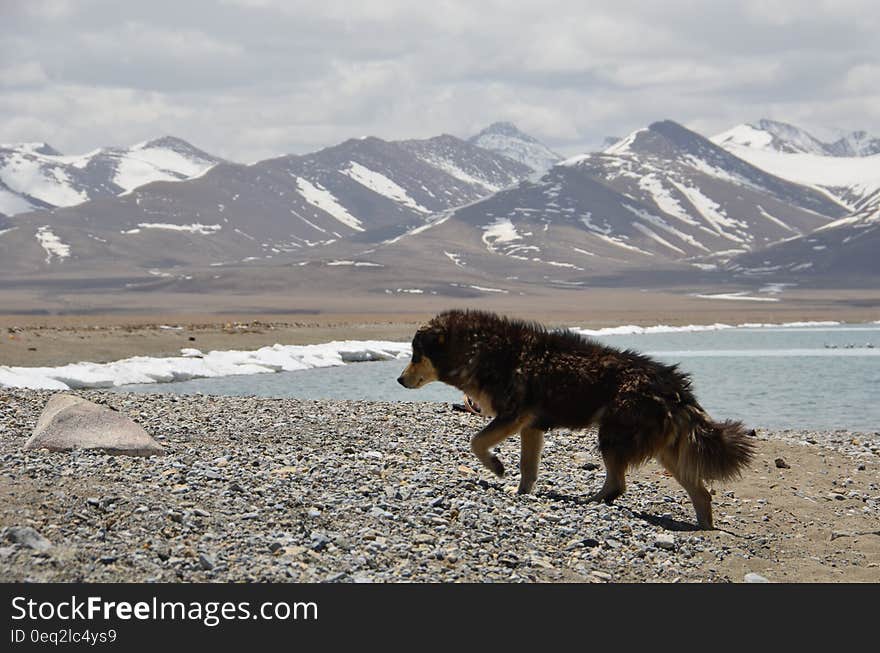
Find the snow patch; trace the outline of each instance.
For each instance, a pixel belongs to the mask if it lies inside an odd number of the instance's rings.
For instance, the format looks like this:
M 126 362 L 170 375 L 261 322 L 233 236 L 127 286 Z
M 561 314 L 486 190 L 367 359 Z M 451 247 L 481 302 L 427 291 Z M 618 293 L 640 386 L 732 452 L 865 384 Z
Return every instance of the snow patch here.
M 164 230 L 185 232 L 202 235 L 209 235 L 217 232 L 222 229 L 222 225 L 218 224 L 206 225 L 200 223 L 186 224 L 158 223 L 138 223 L 139 229 L 132 229 L 121 233 L 139 233 L 141 229 L 154 230 Z
M 347 226 L 358 231 L 364 231 L 361 221 L 347 211 L 337 200 L 335 196 L 324 188 L 301 177 L 294 177 L 300 195 L 310 204 L 323 211 Z
M 497 218 L 494 222 L 483 227 L 483 231 L 482 240 L 490 252 L 496 252 L 496 245 L 511 242 L 522 239 L 512 222 L 506 218 Z
M 330 267 L 339 266 L 368 267 L 385 267 L 380 264 L 376 263 L 363 261 L 343 260 L 333 260 L 325 263 L 325 265 Z
M 742 292 L 730 293 L 708 294 L 695 294 L 694 296 L 699 298 L 712 299 L 742 301 L 775 302 L 780 301 L 779 298 L 769 297 L 760 297 L 750 296 L 747 292 L 743 291 Z
M 70 256 L 70 246 L 64 243 L 53 233 L 48 225 L 39 228 L 34 236 L 47 254 L 45 261 L 47 264 L 52 262 L 53 256 L 60 261 Z
M 350 162 L 347 168 L 341 170 L 342 173 L 374 192 L 421 213 L 430 213 L 431 211 L 409 196 L 406 190 L 384 175 L 368 168 L 356 162 Z
M 448 257 L 457 267 L 464 267 L 467 263 L 462 262 L 460 254 L 444 251 L 444 255 Z

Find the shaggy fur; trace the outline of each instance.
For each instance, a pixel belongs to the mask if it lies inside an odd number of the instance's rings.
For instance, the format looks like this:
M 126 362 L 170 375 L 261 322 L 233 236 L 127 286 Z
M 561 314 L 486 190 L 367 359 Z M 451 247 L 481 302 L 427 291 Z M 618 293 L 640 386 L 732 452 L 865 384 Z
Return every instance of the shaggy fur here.
M 712 529 L 711 497 L 703 482 L 707 480 L 725 480 L 738 476 L 751 459 L 754 450 L 741 421 L 714 422 L 697 403 L 687 374 L 632 351 L 615 349 L 568 331 L 551 331 L 538 324 L 517 321 L 486 312 L 451 310 L 440 314 L 418 330 L 412 342 L 412 360 L 397 381 L 412 389 L 436 380 L 452 385 L 474 398 L 493 420 L 471 439 L 471 448 L 480 461 L 498 476 L 504 475 L 504 467 L 491 449 L 505 439 L 519 432 L 521 437 L 521 475 L 519 493 L 528 493 L 534 488 L 545 431 L 558 427 L 578 429 L 599 425 L 598 445 L 606 468 L 605 485 L 589 499 L 610 503 L 624 492 L 626 470 L 652 457 L 658 460 L 690 494 L 700 528 Z

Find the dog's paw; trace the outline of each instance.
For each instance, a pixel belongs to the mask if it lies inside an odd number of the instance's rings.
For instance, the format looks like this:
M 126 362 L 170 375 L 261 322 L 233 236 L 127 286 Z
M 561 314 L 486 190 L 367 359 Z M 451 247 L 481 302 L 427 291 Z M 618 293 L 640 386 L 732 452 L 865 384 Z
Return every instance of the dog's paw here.
M 504 466 L 497 456 L 494 455 L 489 458 L 487 466 L 494 474 L 500 478 L 504 476 L 505 471 Z
M 589 503 L 599 503 L 603 502 L 606 498 L 606 492 L 600 491 L 589 496 L 586 500 Z

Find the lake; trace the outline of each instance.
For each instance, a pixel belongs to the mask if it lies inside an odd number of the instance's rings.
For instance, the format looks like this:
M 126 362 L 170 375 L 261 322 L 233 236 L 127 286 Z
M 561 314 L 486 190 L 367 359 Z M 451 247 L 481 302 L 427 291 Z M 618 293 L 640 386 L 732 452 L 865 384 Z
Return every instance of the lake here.
M 698 399 L 715 419 L 736 418 L 751 426 L 776 429 L 799 428 L 880 432 L 880 324 L 828 326 L 768 327 L 597 336 L 597 340 L 615 347 L 635 349 L 668 363 L 676 363 L 691 374 Z M 437 382 L 415 391 L 402 388 L 395 380 L 406 364 L 405 360 L 357 363 L 299 371 L 200 379 L 171 383 L 120 386 L 114 390 L 126 392 L 164 392 L 188 394 L 250 395 L 310 399 L 347 399 L 393 401 L 461 401 L 461 393 Z

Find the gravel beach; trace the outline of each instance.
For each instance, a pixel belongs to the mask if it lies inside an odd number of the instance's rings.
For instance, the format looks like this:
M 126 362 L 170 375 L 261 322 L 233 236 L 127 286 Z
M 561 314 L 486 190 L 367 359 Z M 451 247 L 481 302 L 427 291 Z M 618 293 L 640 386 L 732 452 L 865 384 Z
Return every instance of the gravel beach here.
M 630 473 L 628 492 L 613 506 L 587 504 L 584 499 L 600 485 L 604 475 L 593 432 L 554 431 L 548 437 L 535 496 L 517 496 L 519 439 L 507 440 L 499 450 L 509 475 L 498 480 L 482 469 L 469 451 L 468 440 L 485 420 L 433 403 L 387 403 L 76 392 L 127 414 L 159 440 L 168 455 L 149 458 L 116 457 L 92 452 L 58 453 L 21 450 L 52 392 L 19 390 L 0 392 L 0 581 L 323 582 L 605 582 L 880 581 L 880 433 L 757 431 L 757 458 L 742 480 L 713 488 L 717 531 L 695 531 L 692 507 L 684 491 L 653 462 Z

